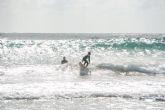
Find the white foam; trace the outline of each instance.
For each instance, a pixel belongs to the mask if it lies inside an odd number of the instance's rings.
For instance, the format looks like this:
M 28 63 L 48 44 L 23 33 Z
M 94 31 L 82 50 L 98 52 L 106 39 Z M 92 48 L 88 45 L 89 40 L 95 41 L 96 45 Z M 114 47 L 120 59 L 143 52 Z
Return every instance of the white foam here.
M 21 66 L 23 67 L 18 66 L 7 68 L 5 70 L 5 74 L 2 76 L 0 76 L 0 94 L 1 94 L 0 98 L 3 99 L 27 99 L 50 98 L 54 98 L 61 97 L 65 98 L 82 97 L 127 97 L 138 98 L 151 94 L 155 94 L 165 96 L 165 89 L 164 76 L 127 76 L 115 75 L 115 73 L 112 73 L 107 71 L 93 70 L 91 76 L 87 76 L 83 77 L 79 76 L 79 71 L 77 70 L 71 69 L 70 66 L 64 65 L 59 65 L 57 71 L 57 66 L 49 65 L 42 66 L 40 65 L 36 66 L 32 66 L 28 65 L 30 66 Z M 114 75 L 109 75 L 109 74 L 113 74 Z M 2 68 L 1 66 L 1 70 L 3 70 Z
M 158 87 L 157 87 L 151 84 L 154 82 L 129 82 L 128 80 L 127 82 L 123 81 L 113 82 L 107 81 L 103 82 L 95 81 L 87 81 L 83 82 L 57 82 L 37 83 L 25 84 L 27 83 L 17 84 L 2 84 L 0 85 L 0 89 L 1 99 L 20 99 L 47 98 L 54 98 L 61 97 L 65 98 L 84 97 L 127 97 L 137 98 L 148 95 L 149 94 L 161 94 L 163 98 L 165 95 L 165 89 L 161 87 L 162 85 L 165 86 L 165 83 L 162 82 L 160 87 L 159 84 L 160 83 L 155 82 Z M 147 84 L 150 83 L 151 85 Z

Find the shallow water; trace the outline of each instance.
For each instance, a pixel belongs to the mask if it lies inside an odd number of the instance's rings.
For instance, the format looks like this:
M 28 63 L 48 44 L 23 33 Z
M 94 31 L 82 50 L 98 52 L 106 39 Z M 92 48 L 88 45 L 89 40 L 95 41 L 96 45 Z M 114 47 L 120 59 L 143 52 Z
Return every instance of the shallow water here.
M 1 109 L 6 110 L 19 110 L 17 109 L 26 110 L 39 110 L 37 109 L 44 110 L 83 110 L 85 109 L 90 110 L 110 110 L 108 109 L 117 110 L 133 110 L 131 109 L 138 110 L 164 110 L 165 106 L 163 102 L 155 102 L 157 103 L 150 101 L 140 101 L 135 99 L 131 99 L 113 98 L 73 98 L 71 99 L 49 99 L 31 100 L 11 100 L 1 101 L 0 106 Z

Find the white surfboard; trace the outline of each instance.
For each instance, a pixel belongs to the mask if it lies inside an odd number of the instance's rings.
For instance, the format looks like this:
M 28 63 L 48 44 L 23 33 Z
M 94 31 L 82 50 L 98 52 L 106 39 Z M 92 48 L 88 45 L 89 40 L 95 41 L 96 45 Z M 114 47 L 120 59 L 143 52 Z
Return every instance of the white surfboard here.
M 83 76 L 84 75 L 88 75 L 89 73 L 89 69 L 86 67 L 80 62 L 79 61 L 80 71 L 80 75 Z

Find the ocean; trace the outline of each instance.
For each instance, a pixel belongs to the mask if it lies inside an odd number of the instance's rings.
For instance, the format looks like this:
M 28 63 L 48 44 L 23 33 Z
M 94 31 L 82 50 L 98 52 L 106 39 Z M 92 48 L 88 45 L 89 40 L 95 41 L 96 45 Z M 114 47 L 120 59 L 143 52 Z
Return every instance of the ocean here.
M 125 34 L 109 33 L 102 34 L 96 33 L 55 33 L 1 33 L 0 36 L 0 109 L 3 110 L 165 110 L 165 34 L 153 34 L 147 33 L 142 34 L 134 33 L 136 34 L 129 33 Z M 91 51 L 91 62 L 88 67 L 91 73 L 90 75 L 80 76 L 80 72 L 79 63 L 84 55 Z M 69 63 L 61 65 L 61 59 L 65 56 Z

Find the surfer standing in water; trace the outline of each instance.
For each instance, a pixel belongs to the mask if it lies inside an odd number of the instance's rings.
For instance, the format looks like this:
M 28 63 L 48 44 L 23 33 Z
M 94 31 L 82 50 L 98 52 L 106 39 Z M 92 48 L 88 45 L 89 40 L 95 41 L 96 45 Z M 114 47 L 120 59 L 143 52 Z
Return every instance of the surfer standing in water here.
M 90 65 L 90 58 L 91 52 L 87 52 L 89 53 L 83 57 L 82 62 L 84 62 L 84 66 L 87 67 L 88 65 L 89 63 Z

